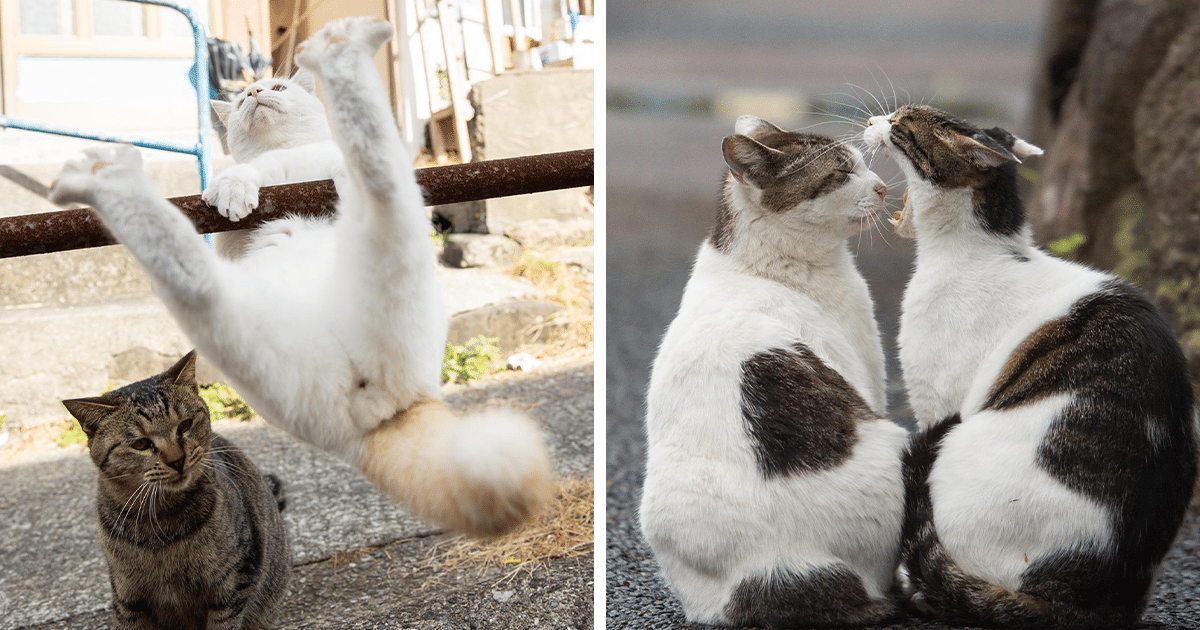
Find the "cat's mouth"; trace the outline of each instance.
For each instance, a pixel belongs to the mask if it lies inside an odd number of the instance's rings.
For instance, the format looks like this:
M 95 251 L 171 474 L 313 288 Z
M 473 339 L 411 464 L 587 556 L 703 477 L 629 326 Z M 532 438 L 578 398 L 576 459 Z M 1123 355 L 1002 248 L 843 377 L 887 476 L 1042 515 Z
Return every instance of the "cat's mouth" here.
M 893 226 L 894 233 L 904 238 L 913 238 L 915 235 L 911 221 L 912 213 L 911 205 L 909 201 L 908 191 L 905 190 L 902 200 L 903 206 L 901 210 L 893 213 L 892 217 L 888 219 L 889 223 Z

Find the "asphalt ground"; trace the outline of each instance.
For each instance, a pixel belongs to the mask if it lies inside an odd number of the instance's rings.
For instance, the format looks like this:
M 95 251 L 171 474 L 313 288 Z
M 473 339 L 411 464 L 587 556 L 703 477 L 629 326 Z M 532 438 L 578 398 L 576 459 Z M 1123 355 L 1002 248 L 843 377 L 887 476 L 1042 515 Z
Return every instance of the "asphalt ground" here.
M 246 451 L 264 473 L 273 472 L 284 482 L 288 503 L 283 515 L 293 547 L 295 570 L 279 614 L 278 629 L 320 628 L 507 629 L 546 628 L 579 629 L 592 627 L 594 612 L 593 553 L 571 556 L 523 566 L 489 566 L 444 560 L 441 553 L 451 542 L 447 534 L 415 519 L 400 505 L 382 495 L 348 465 L 258 420 L 246 423 L 222 423 L 217 430 Z M 95 468 L 81 448 L 72 452 L 0 469 L 0 558 L 0 628 L 111 629 L 109 580 L 94 525 Z M 495 402 L 528 410 L 543 427 L 560 478 L 593 476 L 594 373 L 591 360 L 578 360 L 527 374 L 503 375 L 469 387 L 450 386 L 448 400 L 458 408 Z

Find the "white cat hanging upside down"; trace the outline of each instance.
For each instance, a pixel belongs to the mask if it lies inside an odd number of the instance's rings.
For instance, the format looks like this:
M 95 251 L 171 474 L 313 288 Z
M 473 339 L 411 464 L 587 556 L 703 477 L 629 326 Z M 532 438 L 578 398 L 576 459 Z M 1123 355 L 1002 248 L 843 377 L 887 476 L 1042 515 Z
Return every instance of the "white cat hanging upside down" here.
M 302 45 L 295 60 L 317 77 L 329 102 L 333 134 L 345 157 L 346 181 L 334 222 L 296 223 L 287 238 L 259 237 L 245 257 L 233 262 L 216 257 L 181 213 L 154 190 L 142 172 L 139 152 L 130 147 L 90 150 L 84 160 L 67 163 L 49 198 L 57 204 L 82 203 L 92 205 L 110 231 L 131 250 L 155 283 L 156 290 L 200 353 L 218 367 L 259 414 L 275 425 L 356 465 L 368 479 L 433 522 L 472 534 L 495 535 L 512 529 L 538 510 L 548 495 L 550 469 L 541 434 L 530 418 L 506 409 L 458 417 L 440 401 L 440 369 L 445 347 L 446 318 L 434 271 L 435 262 L 420 190 L 372 59 L 376 50 L 393 35 L 390 23 L 368 18 L 349 18 L 328 24 Z

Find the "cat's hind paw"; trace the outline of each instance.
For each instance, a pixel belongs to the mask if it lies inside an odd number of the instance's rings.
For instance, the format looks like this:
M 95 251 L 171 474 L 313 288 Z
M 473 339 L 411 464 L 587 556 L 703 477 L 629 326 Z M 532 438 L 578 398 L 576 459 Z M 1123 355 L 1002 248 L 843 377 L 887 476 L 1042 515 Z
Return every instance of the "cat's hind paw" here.
M 382 44 L 393 37 L 394 29 L 388 21 L 374 17 L 347 17 L 328 23 L 302 43 L 296 53 L 295 58 L 298 65 L 316 73 L 321 73 L 320 63 L 324 59 L 332 59 L 348 53 L 364 53 L 372 57 Z
M 113 146 L 104 146 L 86 149 L 83 158 L 66 162 L 63 169 L 50 187 L 48 199 L 57 205 L 64 206 L 74 203 L 95 205 L 96 194 L 106 191 L 126 191 L 137 178 L 144 178 L 140 152 L 135 147 L 128 145 Z
M 236 222 L 249 215 L 259 205 L 259 193 L 262 183 L 262 175 L 257 169 L 248 165 L 242 164 L 233 166 L 221 172 L 203 192 L 201 198 L 208 205 L 216 208 L 219 213 L 232 221 Z

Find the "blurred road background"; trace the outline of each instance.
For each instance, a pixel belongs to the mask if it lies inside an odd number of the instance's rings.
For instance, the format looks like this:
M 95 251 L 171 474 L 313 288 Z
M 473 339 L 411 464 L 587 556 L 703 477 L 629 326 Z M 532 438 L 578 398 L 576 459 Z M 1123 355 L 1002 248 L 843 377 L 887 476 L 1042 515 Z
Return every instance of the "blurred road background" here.
M 645 388 L 656 347 L 676 310 L 696 250 L 715 217 L 717 191 L 725 170 L 718 146 L 738 114 L 753 113 L 783 126 L 839 137 L 857 130 L 837 121 L 840 115 L 858 120 L 893 109 L 896 102 L 927 102 L 950 110 L 980 125 L 1001 125 L 1020 135 L 1028 133 L 1028 111 L 1047 0 L 961 3 L 950 0 L 827 0 L 801 3 L 779 0 L 745 3 L 711 0 L 676 3 L 660 0 L 611 0 L 608 15 L 607 84 L 607 527 L 607 628 L 674 628 L 687 627 L 677 602 L 667 591 L 635 522 L 644 460 L 642 421 Z M 900 297 L 911 268 L 912 247 L 888 231 L 865 233 L 852 245 L 873 292 L 889 364 L 890 410 L 902 422 L 907 416 L 894 344 Z M 1180 543 L 1168 558 L 1158 592 L 1143 619 L 1158 628 L 1200 628 L 1195 603 L 1199 569 L 1195 516 L 1185 524 Z M 898 209 L 904 183 L 888 158 L 878 157 L 871 165 L 889 185 L 891 202 Z

